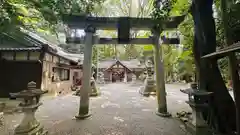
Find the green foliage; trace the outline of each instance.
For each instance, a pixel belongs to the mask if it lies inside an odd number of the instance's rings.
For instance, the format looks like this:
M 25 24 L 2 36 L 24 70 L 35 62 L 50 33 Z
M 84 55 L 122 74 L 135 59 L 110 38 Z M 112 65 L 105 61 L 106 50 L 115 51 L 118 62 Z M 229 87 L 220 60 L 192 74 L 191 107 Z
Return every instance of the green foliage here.
M 229 12 L 228 13 L 229 21 L 228 19 L 229 23 L 228 22 L 229 27 L 228 28 L 230 29 L 231 33 L 231 35 L 230 35 L 233 41 L 234 42 L 238 42 L 240 38 L 240 14 L 239 16 L 240 10 L 240 3 L 236 3 L 238 4 L 233 4 L 230 8 Z
M 62 23 L 60 18 L 64 14 L 72 13 L 81 14 L 89 14 L 97 16 L 123 16 L 146 17 L 152 17 L 156 20 L 165 20 L 170 16 L 182 15 L 188 11 L 191 3 L 187 0 L 168 0 L 164 1 L 154 0 L 135 0 L 133 1 L 123 0 L 59 0 L 1 0 L 0 7 L 0 32 L 10 32 L 15 30 L 15 28 L 23 27 L 30 30 L 42 33 L 47 33 L 51 34 L 55 33 L 58 25 Z M 194 74 L 195 68 L 192 49 L 193 43 L 193 21 L 191 16 L 189 13 L 183 22 L 179 25 L 178 29 L 181 33 L 181 43 L 183 46 L 183 52 L 176 51 L 179 50 L 173 46 L 163 46 L 163 52 L 164 64 L 167 76 L 168 77 L 175 73 L 179 75 Z M 114 45 L 103 45 L 93 47 L 93 61 L 95 65 L 99 57 L 101 59 L 112 58 L 117 56 L 122 59 L 134 58 L 145 59 L 148 57 L 153 57 L 153 46 L 151 45 L 140 46 L 136 45 L 125 45 L 121 48 Z M 240 18 L 239 14 L 240 8 L 240 4 L 234 4 L 232 3 L 228 5 L 229 10 L 227 10 L 228 18 L 228 27 L 232 40 L 236 41 L 239 40 L 240 27 Z M 216 23 L 217 43 L 220 48 L 224 46 L 223 22 L 221 17 L 220 0 L 215 0 L 215 12 L 217 15 L 215 19 Z M 132 37 L 143 38 L 148 38 L 152 32 L 132 31 Z M 228 75 L 227 59 L 223 59 L 219 61 L 224 77 Z M 101 35 L 106 36 L 116 37 L 116 32 L 108 31 L 100 32 Z M 160 24 L 155 27 L 160 30 L 162 30 Z
M 179 26 L 178 31 L 180 31 L 182 36 L 181 41 L 182 46 L 183 44 L 183 51 L 184 52 L 178 51 L 182 49 L 178 48 L 177 49 L 174 45 L 168 46 L 170 45 L 163 46 L 163 54 L 166 79 L 166 80 L 171 79 L 173 79 L 173 74 L 177 73 L 179 77 L 186 75 L 193 75 L 195 71 L 194 61 L 193 56 L 192 50 L 193 42 L 193 21 L 191 16 L 189 13 L 185 19 Z M 165 1 L 161 3 L 161 8 L 155 4 L 155 8 L 152 15 L 154 19 L 161 20 L 165 20 L 170 16 L 174 16 L 181 15 L 185 13 L 189 10 L 190 4 L 187 0 L 171 0 L 169 1 Z M 156 26 L 160 28 L 162 27 L 158 26 Z
M 71 13 L 85 13 L 89 14 L 94 11 L 95 7 L 100 5 L 102 2 L 102 0 L 2 0 L 1 4 L 0 5 L 0 30 L 3 31 L 10 31 L 10 28 L 16 28 L 20 26 L 25 28 L 27 29 L 45 31 L 55 32 L 57 24 L 61 22 L 61 18 L 62 14 Z
M 216 39 L 217 37 L 217 43 L 218 47 L 222 48 L 223 47 L 230 43 L 238 42 L 240 38 L 240 19 L 239 15 L 240 11 L 240 3 L 233 3 L 233 1 L 227 1 L 217 0 L 215 1 L 217 16 L 215 23 L 216 21 L 217 34 Z M 218 64 L 219 66 L 223 77 L 226 81 L 230 79 L 230 73 L 229 68 L 228 59 L 224 58 L 218 61 Z M 223 22 L 227 23 L 225 24 L 225 26 Z
M 152 17 L 153 18 L 158 21 L 161 20 L 162 20 L 162 21 L 167 19 L 169 17 L 170 13 L 171 10 L 173 6 L 176 2 L 176 0 L 166 0 L 162 1 L 160 0 L 156 0 L 154 3 L 154 8 L 151 15 Z M 157 24 L 156 29 L 161 30 L 161 24 Z
M 182 15 L 188 12 L 189 8 L 191 3 L 187 0 L 175 0 L 173 4 L 172 3 L 172 7 L 171 10 L 169 14 L 171 15 L 169 16 L 175 16 Z
M 104 6 L 98 14 L 100 16 L 123 16 L 144 17 L 149 17 L 151 13 L 151 11 L 153 7 L 153 1 L 155 0 L 136 0 L 132 1 L 124 0 L 120 1 L 118 0 L 106 0 L 103 4 Z M 141 58 L 143 54 L 143 48 L 150 47 L 151 49 L 152 45 L 147 46 L 133 45 L 122 45 L 118 46 L 114 45 L 106 45 L 105 48 L 109 48 L 104 50 L 103 52 L 104 56 L 102 56 L 102 59 L 108 58 L 112 58 L 115 56 L 123 60 L 127 60 L 131 58 Z M 136 31 L 132 31 L 131 33 L 131 37 L 142 38 L 147 38 L 150 36 L 150 32 Z M 115 37 L 117 36 L 116 31 L 114 32 L 105 30 L 99 34 L 104 37 Z
M 179 30 L 181 33 L 183 38 L 181 42 L 182 42 L 183 46 L 183 51 L 178 60 L 178 71 L 181 77 L 182 76 L 189 74 L 192 75 L 195 73 L 195 68 L 193 54 L 192 50 L 193 44 L 193 39 L 194 35 L 193 30 L 193 21 L 191 15 L 189 14 L 184 21 L 179 26 Z
M 177 73 L 177 68 L 178 68 L 176 64 L 179 56 L 179 51 L 180 51 L 176 46 L 168 45 L 163 45 L 162 48 L 164 63 L 165 76 L 167 81 L 172 80 L 173 80 L 173 74 L 176 73 Z

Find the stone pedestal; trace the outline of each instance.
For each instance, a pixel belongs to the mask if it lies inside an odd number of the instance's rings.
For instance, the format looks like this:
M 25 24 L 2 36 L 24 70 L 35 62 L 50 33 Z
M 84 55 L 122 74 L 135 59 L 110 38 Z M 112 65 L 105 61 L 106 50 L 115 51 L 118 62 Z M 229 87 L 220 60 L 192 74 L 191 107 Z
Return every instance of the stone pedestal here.
M 44 130 L 42 125 L 37 121 L 35 117 L 35 113 L 38 108 L 41 104 L 42 103 L 37 103 L 39 104 L 23 107 L 22 106 L 22 110 L 24 114 L 24 117 L 22 121 L 19 126 L 18 125 L 16 129 L 15 130 L 15 135 L 47 135 L 47 131 Z
M 39 102 L 39 100 L 42 94 L 47 93 L 38 89 L 36 89 L 36 84 L 35 82 L 31 82 L 29 83 L 28 84 L 28 89 L 17 93 L 11 93 L 11 96 L 17 98 L 23 98 L 24 100 L 24 102 L 20 103 L 19 107 L 20 106 L 21 107 L 24 114 L 24 117 L 21 122 L 17 127 L 14 134 L 17 135 L 47 135 L 48 132 L 44 130 L 40 123 L 36 120 L 35 115 L 35 113 L 39 106 L 43 104 Z
M 189 104 L 192 110 L 192 114 L 191 121 L 190 121 L 193 126 L 198 127 L 206 127 L 208 126 L 204 120 L 202 114 L 201 109 L 208 107 L 208 105 L 204 104 L 198 105 L 192 102 L 186 101 L 187 104 Z
M 90 96 L 98 96 L 99 94 L 98 89 L 96 85 L 95 79 L 92 77 L 91 78 L 90 84 L 91 84 Z
M 132 76 L 132 83 L 135 83 L 136 81 L 136 75 L 134 73 Z
M 101 72 L 99 72 L 98 75 L 98 79 L 97 83 L 102 84 L 106 83 L 104 81 L 104 74 Z
M 97 87 L 95 79 L 92 77 L 91 77 L 90 81 L 90 85 L 89 96 L 93 96 L 91 97 L 98 96 L 100 94 Z M 78 96 L 82 95 L 80 94 L 81 92 L 80 91 L 82 90 L 82 86 L 80 89 L 76 91 L 73 95 Z
M 147 76 L 144 82 L 144 86 L 140 88 L 139 93 L 143 95 L 144 96 L 156 95 L 156 86 L 155 81 L 152 75 L 147 75 Z

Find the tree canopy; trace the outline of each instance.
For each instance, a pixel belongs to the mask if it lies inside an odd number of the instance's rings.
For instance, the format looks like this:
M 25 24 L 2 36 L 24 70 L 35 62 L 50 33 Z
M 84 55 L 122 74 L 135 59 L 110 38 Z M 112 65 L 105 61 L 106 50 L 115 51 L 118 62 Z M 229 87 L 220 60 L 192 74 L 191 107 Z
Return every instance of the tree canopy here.
M 33 30 L 49 32 L 56 32 L 57 27 L 59 23 L 63 23 L 61 21 L 61 15 L 65 13 L 94 13 L 94 11 L 96 6 L 100 7 L 102 7 L 98 5 L 102 3 L 102 1 L 100 0 L 2 0 L 1 4 L 0 5 L 0 30 L 3 31 L 9 31 L 10 27 L 12 29 L 16 28 L 19 26 L 24 27 L 24 28 Z
M 189 11 L 191 4 L 188 0 L 170 0 L 166 1 L 144 0 L 130 0 L 132 1 L 124 0 L 1 0 L 0 9 L 0 32 L 10 32 L 17 28 L 22 27 L 33 31 L 50 34 L 55 34 L 58 32 L 58 28 L 62 23 L 61 18 L 62 14 L 74 13 L 83 14 L 90 14 L 94 16 L 123 16 L 146 17 L 152 17 L 156 19 L 166 19 L 166 17 L 176 15 L 181 15 Z M 189 13 L 183 22 L 181 23 L 176 31 L 163 32 L 165 34 L 180 32 L 182 49 L 174 45 L 170 46 L 164 45 L 163 51 L 165 66 L 167 72 L 167 76 L 177 72 L 179 75 L 194 74 L 195 68 L 192 49 L 194 32 L 193 31 L 193 21 L 192 17 Z M 118 58 L 123 59 L 135 58 L 143 60 L 149 57 L 153 57 L 151 53 L 153 49 L 151 45 L 140 46 L 136 45 L 125 45 L 121 47 L 114 45 L 103 45 L 95 49 L 94 54 L 95 63 L 97 58 L 97 49 L 99 52 L 98 56 L 102 59 L 109 58 L 114 58 L 116 54 Z M 240 4 L 236 2 L 226 2 L 228 18 L 229 22 L 228 24 L 229 34 L 232 38 L 233 42 L 239 40 L 240 19 L 238 15 L 239 14 Z M 223 22 L 222 19 L 221 0 L 215 0 L 214 7 L 214 13 L 217 32 L 217 44 L 220 48 L 224 46 Z M 152 32 L 146 31 L 132 31 L 131 36 L 142 38 L 150 36 Z M 229 78 L 228 72 L 227 61 L 223 59 L 219 61 L 222 70 L 225 78 Z M 116 36 L 116 32 L 110 31 L 105 31 L 100 33 L 101 35 L 112 36 L 112 37 Z M 175 50 L 182 50 L 180 52 Z

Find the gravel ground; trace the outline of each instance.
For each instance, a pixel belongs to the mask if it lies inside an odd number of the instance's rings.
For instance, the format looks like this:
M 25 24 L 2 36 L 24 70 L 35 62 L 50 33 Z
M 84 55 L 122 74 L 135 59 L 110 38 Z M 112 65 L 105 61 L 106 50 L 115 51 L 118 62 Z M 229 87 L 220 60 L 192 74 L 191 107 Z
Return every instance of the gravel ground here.
M 156 97 L 143 97 L 138 92 L 139 88 L 142 84 L 133 85 L 133 84 L 114 83 L 114 84 L 100 85 L 101 94 L 100 96 L 91 98 L 90 104 L 90 108 L 92 115 L 90 118 L 83 120 L 75 120 L 74 117 L 78 112 L 79 98 L 70 94 L 65 96 L 54 98 L 42 98 L 43 105 L 38 110 L 36 114 L 37 118 L 48 131 L 50 135 L 187 135 L 181 128 L 182 126 L 180 122 L 173 118 L 163 118 L 155 115 L 157 104 Z M 188 86 L 184 84 L 166 84 L 168 109 L 174 116 L 177 111 L 187 111 L 191 108 L 184 102 L 189 98 L 178 90 L 181 88 L 185 88 Z M 19 123 L 23 115 L 21 114 L 5 115 L 5 126 L 1 127 L 0 134 L 3 135 L 12 135 L 12 131 Z

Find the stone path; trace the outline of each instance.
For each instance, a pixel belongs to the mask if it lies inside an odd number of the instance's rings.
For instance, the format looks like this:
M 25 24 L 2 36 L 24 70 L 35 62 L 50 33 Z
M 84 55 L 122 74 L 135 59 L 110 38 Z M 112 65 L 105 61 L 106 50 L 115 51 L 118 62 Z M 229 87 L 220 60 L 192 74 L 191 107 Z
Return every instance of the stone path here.
M 128 84 L 124 85 L 121 83 L 117 83 L 113 84 L 107 84 L 100 87 L 102 96 L 91 98 L 90 104 L 92 115 L 89 119 L 77 121 L 73 117 L 78 113 L 79 98 L 71 95 L 70 94 L 65 96 L 52 99 L 47 98 L 43 99 L 43 105 L 39 109 L 37 113 L 37 118 L 45 127 L 49 132 L 50 135 L 183 135 L 187 134 L 180 128 L 181 123 L 173 118 L 162 118 L 154 114 L 156 112 L 157 102 L 155 97 L 142 97 L 138 92 L 139 86 L 142 84 L 136 85 Z M 188 106 L 184 102 L 188 99 L 186 95 L 179 92 L 179 88 L 186 88 L 186 85 L 178 84 L 173 85 L 166 85 L 167 90 L 168 110 L 174 115 L 178 111 L 185 110 L 189 110 Z M 20 121 L 22 117 L 22 114 L 15 114 L 13 115 L 6 115 L 5 122 L 5 126 L 0 130 L 1 135 L 11 135 L 14 128 Z

